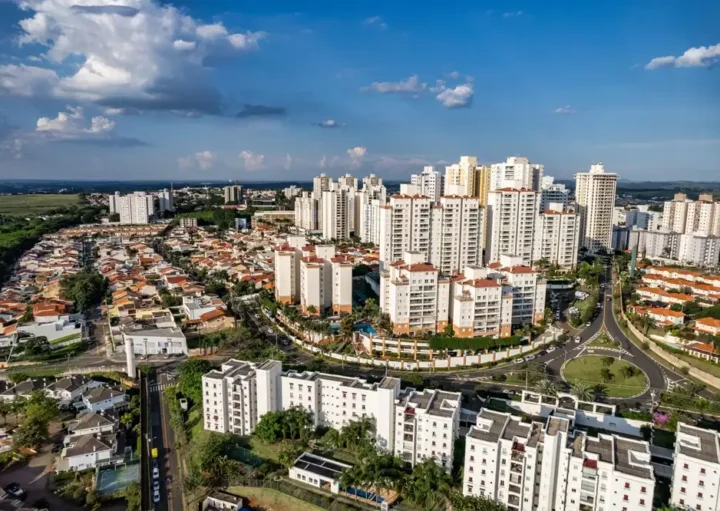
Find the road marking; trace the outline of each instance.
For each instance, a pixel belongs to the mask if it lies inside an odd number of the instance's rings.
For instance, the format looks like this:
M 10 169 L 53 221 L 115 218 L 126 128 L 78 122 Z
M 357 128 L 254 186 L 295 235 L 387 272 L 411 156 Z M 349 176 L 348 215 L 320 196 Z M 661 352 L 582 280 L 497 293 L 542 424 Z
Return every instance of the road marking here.
M 156 392 L 163 391 L 167 388 L 168 384 L 156 384 L 158 383 L 150 385 L 150 391 L 152 392 Z

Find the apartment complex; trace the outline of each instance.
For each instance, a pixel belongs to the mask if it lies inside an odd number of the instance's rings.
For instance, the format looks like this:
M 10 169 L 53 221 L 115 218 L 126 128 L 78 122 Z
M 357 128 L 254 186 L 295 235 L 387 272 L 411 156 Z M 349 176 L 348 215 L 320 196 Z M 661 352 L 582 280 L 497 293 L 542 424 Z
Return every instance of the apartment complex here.
M 570 511 L 651 510 L 655 484 L 648 443 L 600 433 L 596 438 L 574 428 L 570 418 L 550 415 L 546 421 L 522 422 L 519 418 L 509 414 L 482 409 L 477 418 L 477 425 L 472 427 L 466 438 L 463 490 L 465 495 L 483 496 L 505 505 L 509 511 L 544 511 L 563 510 Z
M 666 230 L 678 233 L 692 234 L 696 233 L 711 236 L 720 236 L 720 202 L 714 201 L 712 194 L 700 194 L 697 201 L 688 199 L 685 193 L 677 193 L 672 201 L 664 202 L 662 228 Z
M 633 229 L 629 231 L 629 247 L 637 247 L 639 254 L 650 259 L 660 259 L 677 261 L 685 264 L 702 267 L 712 267 L 717 265 L 720 258 L 720 237 L 706 235 L 698 232 L 690 234 L 684 234 L 663 229 L 653 231 L 649 230 Z
M 462 275 L 454 276 L 451 282 L 451 318 L 455 337 L 466 338 L 480 336 L 506 337 L 511 335 L 512 323 L 512 305 L 513 297 L 512 290 L 503 285 L 501 276 L 495 274 L 487 268 L 475 267 L 467 267 Z
M 487 212 L 488 224 L 487 244 L 485 254 L 485 262 L 498 261 L 501 256 L 505 255 L 521 257 L 523 265 L 531 265 L 533 258 L 533 247 L 538 198 L 537 192 L 526 188 L 501 188 L 489 192 Z
M 563 208 L 562 203 L 550 203 L 547 208 L 539 214 L 536 221 L 533 252 L 532 261 L 544 260 L 563 269 L 573 269 L 576 265 L 578 256 L 580 224 L 578 214 Z
M 240 185 L 228 185 L 223 188 L 223 195 L 225 204 L 238 204 L 242 202 L 243 194 L 243 187 Z
M 681 509 L 716 511 L 720 508 L 720 445 L 719 436 L 717 432 L 688 425 L 680 422 L 677 427 L 670 504 Z
M 411 184 L 416 185 L 419 189 L 419 193 L 430 198 L 433 203 L 438 203 L 443 195 L 444 193 L 444 179 L 442 174 L 433 166 L 425 166 L 421 173 L 411 175 Z
M 381 275 L 380 284 L 380 308 L 391 317 L 394 333 L 401 335 L 405 334 L 430 332 L 435 333 L 442 332 L 448 323 L 450 305 L 449 301 L 450 279 L 441 275 L 436 267 L 428 262 L 423 253 L 406 251 L 402 258 L 389 265 Z
M 109 210 L 110 214 L 119 214 L 119 219 L 121 224 L 148 224 L 155 212 L 154 196 L 143 192 L 135 192 L 125 195 L 116 192 L 108 197 Z
M 319 227 L 319 205 L 321 201 L 315 198 L 314 196 L 307 192 L 301 192 L 303 193 L 295 198 L 295 218 L 294 222 L 296 226 L 306 231 L 316 231 Z
M 541 213 L 550 208 L 550 204 L 561 204 L 563 210 L 567 210 L 569 205 L 569 196 L 570 192 L 565 185 L 554 182 L 554 177 L 550 176 L 544 176 L 541 178 L 540 193 L 539 212 Z
M 478 164 L 476 156 L 461 156 L 459 163 L 448 166 L 446 168 L 444 183 L 444 194 L 454 194 L 481 198 L 486 196 L 489 190 L 490 176 L 490 168 Z
M 592 164 L 589 172 L 575 174 L 576 184 L 575 194 L 577 211 L 580 216 L 580 247 L 587 249 L 588 253 L 595 254 L 601 249 L 610 250 L 612 242 L 613 211 L 616 195 L 617 174 L 606 173 L 602 163 Z
M 540 192 L 542 179 L 545 166 L 531 163 L 527 158 L 521 157 L 509 157 L 505 162 L 491 165 L 491 174 L 490 178 L 489 191 L 498 190 L 504 188 L 526 189 Z

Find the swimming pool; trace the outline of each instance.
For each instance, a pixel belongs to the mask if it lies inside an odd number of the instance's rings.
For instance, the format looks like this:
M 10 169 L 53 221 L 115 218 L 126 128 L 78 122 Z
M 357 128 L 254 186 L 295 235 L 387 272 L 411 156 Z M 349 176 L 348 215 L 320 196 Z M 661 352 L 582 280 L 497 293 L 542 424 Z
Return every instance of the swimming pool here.
M 367 492 L 361 489 L 357 489 L 350 487 L 345 489 L 345 493 L 356 496 L 360 498 L 380 503 L 384 502 L 384 498 L 371 492 Z
M 353 330 L 358 331 L 372 335 L 377 335 L 376 331 L 372 325 L 367 323 L 362 323 L 354 326 Z

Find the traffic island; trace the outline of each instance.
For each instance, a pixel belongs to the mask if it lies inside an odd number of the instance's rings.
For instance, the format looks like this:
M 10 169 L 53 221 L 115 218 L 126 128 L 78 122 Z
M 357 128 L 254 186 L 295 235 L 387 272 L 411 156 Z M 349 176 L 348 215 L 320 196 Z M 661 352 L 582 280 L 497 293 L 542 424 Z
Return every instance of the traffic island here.
M 640 368 L 626 360 L 622 360 L 612 356 L 586 355 L 568 361 L 561 367 L 561 377 L 571 385 L 579 383 L 594 387 L 601 386 L 603 390 L 602 394 L 609 398 L 634 398 L 645 393 L 649 385 L 648 377 Z

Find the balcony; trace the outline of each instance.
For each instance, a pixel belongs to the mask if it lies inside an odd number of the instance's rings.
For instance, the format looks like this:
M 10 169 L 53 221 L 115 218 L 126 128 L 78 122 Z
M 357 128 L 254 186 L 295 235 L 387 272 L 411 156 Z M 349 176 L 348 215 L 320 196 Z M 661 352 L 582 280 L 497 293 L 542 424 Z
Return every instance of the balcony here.
M 522 474 L 523 472 L 523 465 L 521 464 L 515 463 L 511 463 L 510 471 L 518 474 Z
M 518 495 L 521 495 L 521 487 L 516 485 L 512 485 L 511 483 L 508 488 L 509 492 L 514 493 Z
M 519 507 L 520 505 L 520 498 L 514 495 L 510 495 L 508 498 L 508 504 L 512 506 Z
M 583 481 L 581 484 L 581 490 L 586 492 L 595 493 L 595 484 Z

